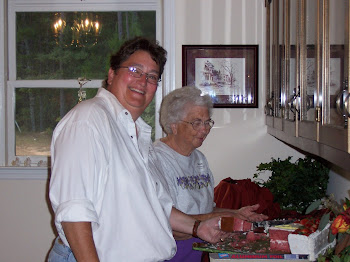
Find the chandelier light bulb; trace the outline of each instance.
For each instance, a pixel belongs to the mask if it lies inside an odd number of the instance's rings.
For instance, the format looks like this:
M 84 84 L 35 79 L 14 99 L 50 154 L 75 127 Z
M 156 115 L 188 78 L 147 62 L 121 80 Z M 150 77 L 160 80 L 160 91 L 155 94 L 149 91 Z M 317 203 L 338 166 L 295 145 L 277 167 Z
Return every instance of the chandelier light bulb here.
M 65 21 L 60 18 L 54 23 L 53 27 L 54 25 L 54 30 L 56 34 L 62 32 L 64 29 L 66 24 Z
M 101 25 L 98 19 L 98 15 L 94 16 L 93 14 L 85 13 L 79 13 L 74 15 L 73 20 L 69 19 L 69 15 L 56 13 L 55 16 L 55 20 L 53 26 L 53 30 L 55 34 L 57 44 L 61 43 L 65 46 L 71 46 L 80 47 L 96 45 L 98 41 L 98 37 L 100 33 L 101 29 Z M 71 32 L 71 39 L 70 44 L 66 44 L 63 42 L 66 37 L 62 38 L 66 26 L 66 22 L 64 18 L 68 18 L 67 19 L 69 25 L 69 29 L 65 34 Z
M 85 21 L 85 26 L 87 29 L 90 23 L 88 18 L 86 18 Z

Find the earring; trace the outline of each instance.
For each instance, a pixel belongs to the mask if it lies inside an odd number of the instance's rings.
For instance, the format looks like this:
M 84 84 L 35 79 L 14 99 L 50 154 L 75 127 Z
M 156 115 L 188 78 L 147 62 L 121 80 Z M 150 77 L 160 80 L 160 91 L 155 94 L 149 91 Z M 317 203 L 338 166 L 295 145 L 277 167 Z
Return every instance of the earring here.
M 171 124 L 171 128 L 174 135 L 178 134 L 177 133 L 177 131 L 176 124 Z

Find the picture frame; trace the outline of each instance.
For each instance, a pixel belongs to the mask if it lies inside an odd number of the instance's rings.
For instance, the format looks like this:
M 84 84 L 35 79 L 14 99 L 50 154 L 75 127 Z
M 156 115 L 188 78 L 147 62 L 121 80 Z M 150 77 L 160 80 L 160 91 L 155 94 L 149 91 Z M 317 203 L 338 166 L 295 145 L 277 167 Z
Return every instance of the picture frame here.
M 183 86 L 195 86 L 203 91 L 203 93 L 208 94 L 212 97 L 213 105 L 217 108 L 258 108 L 258 45 L 182 45 L 182 82 Z

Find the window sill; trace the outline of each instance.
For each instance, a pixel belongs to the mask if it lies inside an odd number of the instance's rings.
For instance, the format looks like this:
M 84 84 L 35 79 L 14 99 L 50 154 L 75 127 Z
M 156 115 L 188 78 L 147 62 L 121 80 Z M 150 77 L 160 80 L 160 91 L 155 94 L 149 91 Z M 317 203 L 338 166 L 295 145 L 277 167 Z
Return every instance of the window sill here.
M 48 167 L 0 167 L 0 180 L 46 180 L 49 178 L 50 168 Z

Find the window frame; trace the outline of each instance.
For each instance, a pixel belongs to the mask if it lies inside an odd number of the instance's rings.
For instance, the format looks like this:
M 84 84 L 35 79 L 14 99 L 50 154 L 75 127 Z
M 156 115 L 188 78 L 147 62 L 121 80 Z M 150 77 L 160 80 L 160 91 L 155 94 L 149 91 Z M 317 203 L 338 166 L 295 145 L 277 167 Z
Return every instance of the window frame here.
M 0 179 L 44 179 L 48 177 L 50 166 L 50 157 L 44 156 L 29 156 L 33 165 L 29 167 L 23 167 L 23 162 L 28 156 L 15 156 L 15 88 L 78 88 L 78 83 L 76 79 L 68 80 L 16 80 L 16 12 L 24 12 L 85 11 L 103 12 L 104 11 L 156 11 L 156 38 L 168 52 L 168 61 L 165 67 L 164 72 L 155 97 L 156 101 L 155 133 L 158 140 L 162 135 L 162 130 L 159 124 L 159 110 L 162 97 L 174 89 L 175 79 L 175 51 L 174 45 L 175 23 L 175 14 L 174 12 L 175 0 L 123 0 L 119 1 L 113 0 L 104 0 L 102 3 L 98 0 L 87 1 L 47 0 L 0 0 L 0 4 L 3 14 L 0 19 L 0 35 L 5 37 L 0 37 L 0 55 L 5 58 L 0 62 Z M 84 88 L 97 88 L 101 86 L 102 79 L 95 79 L 85 84 Z M 22 163 L 21 167 L 14 167 L 10 164 L 17 158 L 18 157 Z M 48 166 L 38 168 L 37 164 L 40 160 L 47 161 Z

